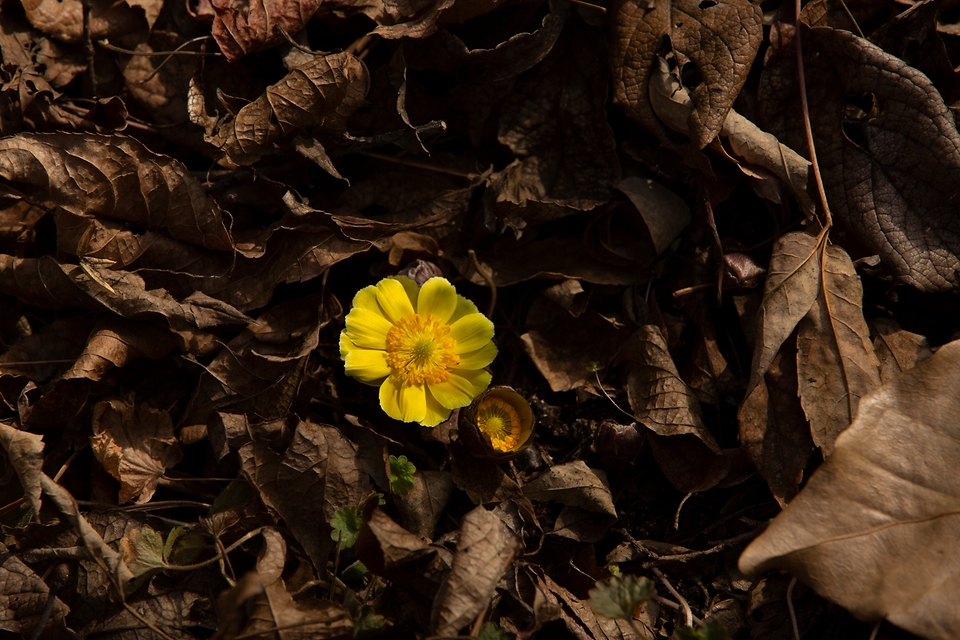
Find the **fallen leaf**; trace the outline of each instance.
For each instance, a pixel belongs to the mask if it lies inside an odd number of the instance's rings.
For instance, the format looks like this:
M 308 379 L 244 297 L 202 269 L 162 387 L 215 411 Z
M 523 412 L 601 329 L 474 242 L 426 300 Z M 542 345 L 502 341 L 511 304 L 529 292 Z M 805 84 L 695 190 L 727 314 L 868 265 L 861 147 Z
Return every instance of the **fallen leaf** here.
M 898 279 L 925 291 L 949 290 L 957 285 L 960 263 L 960 220 L 950 184 L 960 167 L 960 138 L 952 115 L 937 90 L 922 73 L 848 31 L 823 27 L 802 29 L 805 74 L 819 79 L 809 92 L 811 123 L 827 196 L 836 221 L 870 252 L 880 254 L 882 267 Z M 766 65 L 759 92 L 761 115 L 779 138 L 794 149 L 807 149 L 795 125 L 799 120 L 793 27 L 780 28 Z
M 23 5 L 27 18 L 34 27 L 45 34 L 67 43 L 77 43 L 81 41 L 84 31 L 83 3 L 79 0 L 27 0 Z M 104 38 L 114 38 L 122 41 L 128 36 L 145 33 L 148 26 L 144 14 L 131 8 L 127 3 L 113 3 L 106 0 L 95 0 L 90 2 L 89 37 L 93 40 Z
M 557 502 L 566 505 L 580 508 L 593 513 L 616 517 L 617 513 L 613 503 L 605 471 L 590 469 L 581 459 L 552 467 L 533 481 L 523 486 L 523 494 L 533 500 L 548 502 Z
M 648 230 L 657 255 L 667 249 L 691 221 L 690 209 L 684 201 L 672 191 L 652 180 L 630 177 L 617 184 L 616 188 L 627 196 L 640 214 Z
M 797 325 L 813 306 L 819 294 L 821 282 L 820 263 L 818 252 L 819 244 L 817 238 L 800 232 L 792 232 L 780 237 L 774 244 L 760 310 L 757 317 L 756 336 L 748 390 L 759 383 L 760 377 L 766 372 L 782 345 L 793 332 Z
M 43 445 L 42 436 L 17 429 L 13 425 L 0 421 L 0 444 L 6 453 L 7 459 L 16 472 L 25 497 L 33 512 L 35 518 L 39 518 L 42 492 L 41 481 L 43 458 Z M 6 552 L 5 547 L 0 554 Z
M 799 392 L 804 411 L 810 423 L 813 440 L 826 456 L 830 455 L 836 437 L 855 417 L 860 398 L 880 385 L 879 367 L 862 309 L 863 290 L 851 260 L 844 250 L 835 245 L 826 245 L 822 250 L 820 262 L 821 291 L 815 303 L 798 325 L 797 348 L 797 361 Z
M 245 56 L 285 41 L 284 34 L 293 35 L 300 31 L 313 16 L 321 5 L 321 0 L 255 0 L 251 2 L 238 2 L 234 0 L 212 0 L 210 4 L 215 15 L 211 32 L 228 62 L 234 62 Z
M 40 637 L 46 640 L 71 637 L 65 626 L 65 617 L 70 610 L 42 579 L 33 570 L 12 554 L 4 544 L 0 542 L 0 608 L 4 611 L 2 624 L 5 631 L 27 637 L 42 629 Z
M 105 218 L 134 224 L 147 229 L 161 230 L 178 240 L 217 251 L 232 251 L 233 243 L 218 205 L 178 161 L 152 152 L 135 139 L 118 136 L 99 136 L 87 134 L 21 134 L 0 140 L 0 176 L 13 183 L 28 201 L 50 210 L 61 209 L 76 216 L 91 218 Z
M 231 162 L 241 165 L 251 164 L 275 148 L 274 143 L 285 137 L 305 129 L 315 132 L 338 137 L 345 132 L 347 118 L 361 106 L 369 88 L 368 72 L 362 62 L 350 54 L 345 52 L 320 56 L 287 74 L 283 79 L 268 88 L 262 96 L 240 109 L 236 116 L 221 124 L 216 134 L 207 138 L 209 142 L 222 150 Z
M 372 572 L 382 575 L 391 575 L 405 564 L 423 557 L 431 552 L 429 546 L 419 537 L 406 530 L 391 519 L 379 509 L 374 509 L 366 518 L 358 539 L 357 554 Z
M 675 52 L 689 62 L 682 67 L 682 73 L 690 75 L 690 96 L 695 107 L 689 117 L 690 138 L 697 149 L 702 149 L 716 136 L 747 77 L 750 67 L 762 41 L 761 9 L 745 0 L 724 0 L 699 3 L 695 0 L 677 0 L 650 5 L 640 0 L 621 0 L 614 10 L 611 61 L 614 71 L 614 101 L 632 117 L 672 145 L 676 144 L 650 106 L 649 87 L 651 74 L 657 70 L 657 56 L 666 37 Z
M 453 495 L 455 486 L 448 472 L 434 471 L 418 471 L 413 478 L 413 487 L 407 494 L 394 498 L 401 514 L 405 528 L 415 534 L 429 539 L 433 538 L 434 529 L 442 516 L 448 502 Z
M 743 401 L 738 412 L 740 440 L 748 452 L 759 474 L 767 483 L 775 499 L 783 506 L 797 495 L 802 476 L 814 444 L 810 434 L 810 427 L 799 401 L 795 345 L 788 341 L 783 344 L 763 376 Z
M 245 444 L 238 450 L 244 475 L 257 490 L 264 503 L 278 513 L 319 571 L 324 569 L 328 554 L 336 547 L 330 537 L 330 522 L 338 510 L 348 506 L 356 506 L 368 493 L 369 478 L 358 469 L 357 447 L 334 427 L 300 421 L 288 446 L 279 453 L 272 448 L 270 441 L 261 437 Z
M 517 540 L 496 515 L 479 506 L 464 516 L 457 541 L 457 548 L 448 577 L 442 584 L 435 598 L 431 618 L 431 624 L 437 636 L 454 636 L 488 606 L 495 592 L 496 585 L 513 560 L 518 548 Z
M 102 466 L 121 483 L 119 498 L 120 503 L 135 500 L 140 504 L 149 502 L 166 470 L 180 461 L 183 456 L 173 432 L 173 422 L 168 412 L 155 410 L 144 404 L 135 408 L 133 404 L 119 399 L 100 401 L 93 409 L 91 446 L 95 456 Z
M 927 358 L 933 353 L 926 337 L 921 335 L 904 330 L 893 320 L 879 318 L 870 321 L 875 333 L 874 349 L 880 363 L 880 377 L 882 382 L 886 383 L 900 373 L 908 370 Z
M 952 638 L 960 622 L 952 594 L 958 587 L 955 537 L 960 524 L 957 516 L 955 468 L 960 451 L 956 416 L 960 410 L 960 366 L 960 341 L 941 347 L 935 354 L 862 399 L 856 421 L 838 437 L 833 453 L 811 478 L 799 495 L 741 555 L 739 566 L 747 574 L 778 568 L 785 569 L 862 620 L 884 619 L 929 640 Z

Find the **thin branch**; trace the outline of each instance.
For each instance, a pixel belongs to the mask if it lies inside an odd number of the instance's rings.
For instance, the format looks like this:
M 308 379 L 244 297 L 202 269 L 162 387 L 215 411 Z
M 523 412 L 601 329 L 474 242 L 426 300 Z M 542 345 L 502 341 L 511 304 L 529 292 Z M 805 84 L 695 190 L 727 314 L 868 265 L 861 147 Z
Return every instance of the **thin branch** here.
M 492 277 L 488 272 L 481 268 L 474 249 L 469 249 L 468 253 L 473 266 L 476 271 L 486 282 L 490 290 L 490 301 L 488 307 L 487 317 L 492 320 L 496 305 L 497 295 L 497 286 Z
M 694 623 L 694 619 L 691 608 L 686 600 L 673 586 L 662 572 L 658 568 L 654 567 L 652 571 L 661 581 L 680 604 L 684 612 L 687 627 L 692 627 Z
M 793 577 L 789 584 L 786 595 L 786 601 L 792 625 L 795 640 L 800 640 L 800 634 L 795 610 L 793 604 L 793 592 L 797 582 L 797 578 Z

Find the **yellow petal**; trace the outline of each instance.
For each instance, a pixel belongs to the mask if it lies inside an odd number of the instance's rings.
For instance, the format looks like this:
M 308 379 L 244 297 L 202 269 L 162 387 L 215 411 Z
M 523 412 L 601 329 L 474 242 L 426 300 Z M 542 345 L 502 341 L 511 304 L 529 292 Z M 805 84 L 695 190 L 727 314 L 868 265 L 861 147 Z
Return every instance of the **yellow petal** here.
M 412 308 L 416 309 L 418 305 L 418 300 L 420 288 L 415 281 L 405 276 L 395 276 L 391 278 L 402 284 L 411 302 Z
M 353 300 L 351 306 L 362 308 L 382 314 L 377 299 L 377 288 L 373 284 L 358 291 Z
M 437 319 L 446 324 L 457 308 L 458 295 L 452 284 L 444 278 L 435 277 L 428 279 L 420 289 L 417 310 L 422 317 L 432 314 Z
M 473 302 L 462 296 L 458 295 L 457 298 L 457 307 L 450 319 L 448 320 L 448 324 L 451 324 L 463 317 L 470 314 L 479 313 L 477 306 Z
M 428 387 L 426 394 L 426 413 L 424 418 L 421 422 L 421 426 L 433 427 L 448 419 L 452 411 L 444 407 L 436 400 Z
M 382 379 L 390 375 L 392 370 L 387 364 L 385 351 L 365 349 L 355 347 L 344 355 L 345 366 L 345 374 L 354 377 L 367 384 L 379 384 Z
M 480 349 L 462 354 L 460 354 L 460 359 L 457 369 L 475 370 L 484 368 L 492 362 L 496 357 L 498 353 L 498 349 L 493 342 L 489 342 Z
M 371 349 L 378 349 L 382 350 L 386 348 L 386 335 L 393 326 L 381 313 L 358 307 L 354 307 L 345 317 L 346 327 L 345 332 L 356 347 Z
M 400 407 L 400 391 L 403 383 L 397 375 L 391 375 L 384 380 L 380 387 L 379 394 L 380 405 L 384 412 L 390 417 L 397 420 L 402 420 L 402 413 Z
M 430 385 L 430 391 L 440 404 L 449 409 L 459 408 L 469 404 L 490 385 L 491 376 L 488 372 L 481 370 L 464 370 L 456 369 L 451 371 L 449 379 L 444 382 Z
M 376 285 L 377 291 L 377 300 L 385 316 L 390 322 L 395 323 L 400 319 L 414 313 L 414 308 L 411 299 L 404 286 L 398 279 L 387 278 L 382 280 Z
M 425 417 L 427 409 L 426 400 L 426 391 L 424 385 L 414 385 L 406 383 L 401 386 L 400 393 L 400 408 L 402 415 L 402 421 L 407 422 L 421 422 Z
M 450 337 L 457 341 L 455 352 L 459 355 L 480 349 L 493 339 L 494 327 L 491 321 L 482 314 L 477 313 L 467 315 L 458 320 L 451 325 Z

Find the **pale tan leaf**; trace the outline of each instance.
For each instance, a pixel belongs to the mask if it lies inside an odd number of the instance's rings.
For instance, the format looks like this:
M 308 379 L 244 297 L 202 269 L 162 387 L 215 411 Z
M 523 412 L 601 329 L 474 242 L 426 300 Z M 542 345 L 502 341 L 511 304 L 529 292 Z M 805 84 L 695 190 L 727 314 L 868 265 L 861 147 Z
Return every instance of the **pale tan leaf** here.
M 860 398 L 880 385 L 879 363 L 875 355 L 862 309 L 862 287 L 849 256 L 837 245 L 826 245 L 821 256 L 821 294 L 798 326 L 797 357 L 799 392 L 804 411 L 810 423 L 814 443 L 822 449 L 825 456 L 831 453 L 836 436 L 855 418 Z
M 93 409 L 91 446 L 95 456 L 104 468 L 121 483 L 119 498 L 121 503 L 134 500 L 138 503 L 144 503 L 149 501 L 166 469 L 172 467 L 182 459 L 182 454 L 173 431 L 173 422 L 168 412 L 154 409 L 144 404 L 137 406 L 118 398 L 99 402 Z
M 0 444 L 6 453 L 8 462 L 14 467 L 28 503 L 36 517 L 39 517 L 41 502 L 41 481 L 43 458 L 43 441 L 41 435 L 22 431 L 7 423 L 0 421 Z
M 775 242 L 771 259 L 763 299 L 757 320 L 755 345 L 748 389 L 756 385 L 767 370 L 782 345 L 814 304 L 819 293 L 821 279 L 817 239 L 804 233 L 793 232 L 784 235 Z
M 533 500 L 558 502 L 565 505 L 576 507 L 595 513 L 616 517 L 617 513 L 613 503 L 605 471 L 590 469 L 581 459 L 565 464 L 554 466 L 531 482 L 523 487 L 523 494 Z
M 960 611 L 955 604 L 960 587 L 960 548 L 955 544 L 960 532 L 960 490 L 956 470 L 960 462 L 960 342 L 956 341 L 941 347 L 935 354 L 862 399 L 856 420 L 839 436 L 833 453 L 816 472 L 801 492 L 740 557 L 740 569 L 748 574 L 778 568 L 787 570 L 863 620 L 885 619 L 928 640 L 951 640 L 960 626 Z
M 511 563 L 518 548 L 517 540 L 502 521 L 493 513 L 480 506 L 468 513 L 463 519 L 457 544 L 457 548 L 449 574 L 436 595 L 431 616 L 431 624 L 437 636 L 454 636 L 475 618 L 489 603 L 495 592 L 495 588 L 501 577 Z
M 871 321 L 872 326 L 875 330 L 874 348 L 880 364 L 880 375 L 882 382 L 886 383 L 898 374 L 911 368 L 932 354 L 927 337 L 901 329 L 896 321 L 881 318 Z

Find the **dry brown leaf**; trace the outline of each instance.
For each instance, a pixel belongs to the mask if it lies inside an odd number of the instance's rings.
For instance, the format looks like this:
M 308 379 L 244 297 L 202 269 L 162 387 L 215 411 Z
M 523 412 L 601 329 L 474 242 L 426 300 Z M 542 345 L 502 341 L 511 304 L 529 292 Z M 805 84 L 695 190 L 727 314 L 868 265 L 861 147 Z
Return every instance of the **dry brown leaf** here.
M 4 544 L 0 542 L 0 608 L 3 612 L 0 620 L 3 630 L 9 633 L 19 634 L 23 637 L 31 637 L 38 629 L 42 629 L 41 639 L 48 640 L 71 637 L 65 628 L 65 617 L 71 610 L 57 597 L 53 596 L 51 601 L 51 589 L 33 570 L 12 554 Z M 45 611 L 50 603 L 49 612 Z
M 236 116 L 221 124 L 216 134 L 206 139 L 224 152 L 231 162 L 241 165 L 252 164 L 262 156 L 274 149 L 274 143 L 285 137 L 307 130 L 314 133 L 338 137 L 345 132 L 347 118 L 362 105 L 369 87 L 368 73 L 363 63 L 351 54 L 345 52 L 320 56 L 287 74 L 281 81 L 269 87 L 262 96 L 240 109 Z
M 228 62 L 234 62 L 247 55 L 285 41 L 284 33 L 292 35 L 300 31 L 312 17 L 320 6 L 322 0 L 255 0 L 251 2 L 238 2 L 234 0 L 211 0 L 210 4 L 215 15 L 211 32 Z
M 880 385 L 879 363 L 873 349 L 862 308 L 863 293 L 859 278 L 848 255 L 837 245 L 826 245 L 822 250 L 820 262 L 821 278 L 821 291 L 815 303 L 798 325 L 797 362 L 800 399 L 810 425 L 814 443 L 821 448 L 825 457 L 830 454 L 836 437 L 855 417 L 860 398 Z
M 50 210 L 61 209 L 75 216 L 112 219 L 167 233 L 175 239 L 214 250 L 233 251 L 233 243 L 218 205 L 178 161 L 152 152 L 135 139 L 118 136 L 99 136 L 87 134 L 21 134 L 0 140 L 0 174 L 29 201 Z M 82 255 L 81 247 L 72 247 L 76 255 Z
M 666 36 L 676 54 L 693 68 L 688 72 L 699 73 L 699 83 L 691 87 L 690 95 L 695 108 L 690 112 L 688 129 L 694 146 L 701 150 L 716 136 L 747 77 L 750 67 L 762 41 L 761 9 L 746 0 L 725 0 L 705 2 L 694 0 L 677 0 L 652 4 L 638 0 L 620 0 L 614 13 L 611 59 L 614 75 L 614 99 L 626 112 L 671 145 L 676 145 L 650 105 L 650 76 L 658 70 L 657 56 Z
M 566 30 L 551 53 L 527 75 L 521 77 L 507 98 L 500 119 L 498 140 L 510 148 L 517 160 L 490 179 L 491 196 L 499 215 L 518 218 L 529 224 L 536 220 L 525 209 L 528 203 L 543 203 L 561 206 L 543 210 L 550 220 L 593 208 L 610 200 L 612 187 L 619 179 L 620 167 L 615 151 L 616 143 L 604 113 L 606 94 L 606 65 L 596 52 L 602 46 L 595 34 L 582 27 Z
M 640 326 L 625 346 L 619 360 L 627 370 L 627 381 L 626 386 L 630 405 L 637 420 L 656 434 L 664 436 L 692 435 L 699 439 L 717 454 L 720 450 L 713 437 L 704 425 L 698 400 L 681 378 L 659 327 L 648 324 Z
M 83 4 L 80 0 L 24 0 L 23 5 L 27 18 L 35 28 L 47 35 L 68 43 L 77 43 L 81 41 L 84 31 Z M 92 0 L 90 4 L 90 16 L 89 31 L 91 39 L 112 38 L 121 41 L 138 34 L 144 35 L 148 27 L 144 14 L 131 8 L 130 4 L 103 0 Z
M 121 555 L 108 545 L 80 512 L 76 501 L 70 493 L 46 475 L 41 475 L 41 484 L 43 492 L 66 519 L 79 536 L 81 542 L 95 562 L 105 574 L 113 586 L 115 595 L 119 596 L 124 593 L 124 588 L 134 577 L 123 561 Z
M 335 547 L 330 535 L 330 521 L 338 509 L 359 504 L 368 492 L 369 478 L 360 471 L 357 447 L 334 427 L 300 421 L 288 446 L 279 454 L 269 440 L 263 437 L 255 438 L 238 449 L 244 475 L 257 490 L 264 503 L 277 512 L 311 559 L 318 571 L 323 571 L 328 555 Z
M 343 313 L 339 302 L 329 294 L 323 299 L 319 294 L 279 303 L 260 316 L 220 351 L 201 376 L 185 418 L 187 424 L 205 424 L 212 410 L 229 408 L 230 413 L 246 413 L 261 420 L 279 419 L 286 415 L 299 388 L 307 358 L 317 345 L 320 329 Z
M 627 335 L 627 330 L 613 321 L 592 310 L 576 317 L 550 299 L 554 294 L 546 293 L 535 300 L 528 311 L 526 325 L 531 329 L 521 336 L 527 353 L 547 381 L 553 391 L 567 391 L 581 387 L 595 378 L 592 368 L 593 363 L 598 363 L 601 369 L 606 369 L 620 350 Z
M 95 456 L 104 468 L 121 483 L 119 498 L 120 503 L 135 500 L 141 504 L 149 501 L 165 471 L 179 462 L 183 456 L 173 432 L 173 422 L 168 412 L 156 410 L 144 404 L 135 408 L 133 404 L 117 398 L 98 402 L 93 409 L 91 446 Z
M 262 532 L 266 544 L 254 571 L 247 574 L 232 588 L 219 597 L 220 625 L 214 638 L 229 638 L 241 635 L 268 635 L 283 628 L 283 637 L 289 640 L 329 640 L 335 638 L 351 638 L 353 634 L 353 622 L 348 612 L 337 603 L 301 596 L 295 601 L 282 577 L 286 556 L 286 545 L 280 533 L 270 527 Z
M 900 373 L 906 371 L 933 354 L 926 337 L 921 335 L 904 330 L 893 320 L 879 318 L 871 321 L 875 334 L 874 349 L 880 363 L 880 375 L 882 382 L 886 383 Z
M 804 233 L 794 232 L 784 235 L 775 242 L 767 276 L 762 304 L 757 319 L 756 338 L 748 390 L 759 383 L 760 377 L 766 372 L 782 345 L 793 332 L 797 325 L 813 306 L 819 294 L 821 273 L 817 238 Z
M 436 595 L 431 616 L 431 624 L 437 636 L 454 636 L 488 606 L 501 577 L 510 565 L 518 549 L 518 541 L 496 515 L 480 506 L 467 513 L 462 522 L 457 543 L 457 548 L 449 574 Z
M 960 412 L 960 342 L 953 342 L 940 348 L 934 355 L 862 399 L 857 418 L 838 438 L 834 452 L 768 529 L 745 550 L 740 559 L 740 569 L 749 574 L 776 568 L 787 570 L 863 620 L 885 619 L 928 640 L 948 640 L 960 626 L 960 612 L 954 604 L 960 585 L 956 539 L 960 531 L 957 477 L 955 472 L 960 456 L 960 433 L 956 417 Z
M 34 514 L 38 519 L 40 512 L 42 487 L 41 482 L 43 459 L 43 441 L 41 435 L 27 432 L 18 429 L 13 425 L 6 422 L 0 421 L 0 445 L 6 453 L 7 459 L 16 472 L 25 497 Z
M 805 75 L 819 79 L 809 91 L 810 115 L 827 197 L 837 222 L 844 227 L 869 251 L 879 254 L 884 268 L 898 279 L 926 291 L 948 290 L 957 286 L 960 267 L 960 219 L 951 184 L 960 168 L 960 138 L 952 114 L 927 76 L 852 33 L 840 29 L 803 27 Z M 775 34 L 759 92 L 761 112 L 772 132 L 794 149 L 807 148 L 795 124 L 800 119 L 792 25 L 779 27 Z
M 642 217 L 652 239 L 657 256 L 663 252 L 676 239 L 691 220 L 690 210 L 686 203 L 676 194 L 653 180 L 631 177 L 621 181 L 616 187 L 628 197 Z
M 759 474 L 767 483 L 774 497 L 783 506 L 797 495 L 802 475 L 813 447 L 809 426 L 798 397 L 798 388 L 795 346 L 789 341 L 784 343 L 765 373 L 743 401 L 738 412 L 740 441 L 747 450 Z
M 364 520 L 364 524 L 357 541 L 356 546 L 358 556 L 371 571 L 379 575 L 390 575 L 395 571 L 401 570 L 403 565 L 431 553 L 431 549 L 424 540 L 403 528 L 377 508 L 372 511 Z
M 455 486 L 448 472 L 418 470 L 414 477 L 414 483 L 409 492 L 401 496 L 395 494 L 394 499 L 402 516 L 404 527 L 413 533 L 425 538 L 432 539 L 434 530 L 445 510 L 447 503 L 453 495 Z
M 558 502 L 564 505 L 576 507 L 597 514 L 617 517 L 605 471 L 591 469 L 581 460 L 570 462 L 552 467 L 534 480 L 523 486 L 523 493 L 530 499 L 545 502 Z

